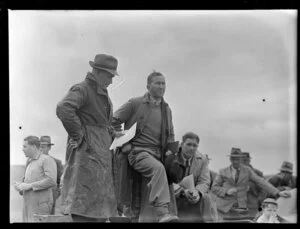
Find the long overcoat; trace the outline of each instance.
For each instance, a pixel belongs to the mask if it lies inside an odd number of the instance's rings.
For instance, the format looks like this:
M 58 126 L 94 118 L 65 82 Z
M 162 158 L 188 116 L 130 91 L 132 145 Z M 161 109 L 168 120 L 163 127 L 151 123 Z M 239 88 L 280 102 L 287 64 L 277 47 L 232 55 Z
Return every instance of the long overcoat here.
M 106 90 L 98 86 L 94 77 L 91 73 L 88 73 L 86 79 L 82 82 L 71 87 L 66 96 L 58 103 L 56 112 L 68 134 L 68 139 L 66 157 L 66 167 L 64 171 L 62 182 L 62 189 L 61 210 L 63 214 L 75 214 L 88 217 L 99 218 L 103 218 L 117 215 L 116 200 L 114 190 L 112 172 L 112 153 L 109 149 L 112 141 L 112 130 L 111 126 L 112 114 L 112 104 L 110 99 Z M 83 139 L 79 146 L 75 148 L 73 142 L 78 140 Z

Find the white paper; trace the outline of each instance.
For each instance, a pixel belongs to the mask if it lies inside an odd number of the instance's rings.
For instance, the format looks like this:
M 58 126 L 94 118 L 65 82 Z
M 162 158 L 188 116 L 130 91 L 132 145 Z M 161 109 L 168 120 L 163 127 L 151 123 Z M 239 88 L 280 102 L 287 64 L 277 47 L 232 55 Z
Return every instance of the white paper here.
M 280 216 L 291 223 L 296 223 L 297 221 L 297 190 L 296 188 L 291 190 L 290 189 L 291 195 L 292 196 L 288 198 L 280 197 L 277 200 L 278 208 L 277 212 L 279 216 Z
M 120 137 L 116 138 L 118 137 L 115 138 L 110 147 L 110 150 L 115 149 L 118 147 L 122 146 L 124 144 L 129 141 L 135 136 L 136 132 L 136 127 L 137 123 L 136 123 L 128 130 L 124 131 L 124 135 Z
M 186 189 L 193 190 L 195 189 L 194 178 L 192 173 L 191 175 L 184 177 L 182 181 L 178 184 L 182 187 Z

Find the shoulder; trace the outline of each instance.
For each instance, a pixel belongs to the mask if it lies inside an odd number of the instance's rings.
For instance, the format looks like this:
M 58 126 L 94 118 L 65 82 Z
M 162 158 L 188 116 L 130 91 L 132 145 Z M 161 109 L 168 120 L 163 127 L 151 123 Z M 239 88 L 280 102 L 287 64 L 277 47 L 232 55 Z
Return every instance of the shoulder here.
M 49 156 L 54 159 L 57 164 L 62 164 L 62 161 L 52 156 Z
M 242 171 L 244 171 L 248 173 L 256 173 L 249 167 L 244 165 L 240 165 L 241 172 Z
M 197 151 L 195 155 L 195 157 L 196 161 L 203 162 L 208 162 L 208 158 L 207 154 L 204 154 Z
M 87 91 L 90 86 L 87 82 L 88 81 L 82 81 L 82 82 L 75 84 L 71 86 L 70 91 L 74 92 L 76 91 L 83 92 Z
M 144 101 L 145 97 L 143 96 L 137 96 L 139 97 L 134 97 L 130 99 L 129 98 L 129 102 L 134 103 L 140 103 Z
M 42 161 L 46 163 L 51 163 L 51 164 L 55 163 L 54 157 L 53 159 L 51 156 L 43 154 L 41 154 L 40 159 Z
M 227 167 L 225 168 L 220 169 L 218 174 L 222 175 L 223 174 L 224 174 L 231 169 L 228 167 Z

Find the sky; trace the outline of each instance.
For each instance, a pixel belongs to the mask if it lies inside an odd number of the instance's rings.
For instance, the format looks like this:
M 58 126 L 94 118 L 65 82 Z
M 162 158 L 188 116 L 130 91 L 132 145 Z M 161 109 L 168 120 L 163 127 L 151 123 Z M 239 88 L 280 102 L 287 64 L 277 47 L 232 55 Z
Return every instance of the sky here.
M 103 53 L 115 56 L 118 60 L 118 71 L 120 76 L 109 89 L 111 99 L 115 110 L 131 98 L 143 95 L 146 91 L 146 78 L 154 70 L 162 72 L 165 76 L 167 88 L 165 98 L 172 110 L 175 135 L 175 139 L 180 141 L 183 134 L 189 130 L 198 134 L 200 138 L 199 152 L 208 154 L 211 159 L 210 168 L 216 171 L 229 165 L 228 155 L 232 147 L 238 147 L 251 154 L 253 166 L 267 174 L 277 172 L 284 160 L 291 161 L 296 168 L 296 33 L 297 10 L 197 11 L 31 11 L 13 10 L 9 12 L 10 131 L 10 164 L 25 164 L 26 159 L 22 150 L 23 139 L 29 135 L 50 135 L 54 144 L 49 154 L 65 162 L 67 134 L 56 114 L 56 106 L 73 84 L 81 82 L 91 68 L 88 61 L 93 60 L 96 54 Z

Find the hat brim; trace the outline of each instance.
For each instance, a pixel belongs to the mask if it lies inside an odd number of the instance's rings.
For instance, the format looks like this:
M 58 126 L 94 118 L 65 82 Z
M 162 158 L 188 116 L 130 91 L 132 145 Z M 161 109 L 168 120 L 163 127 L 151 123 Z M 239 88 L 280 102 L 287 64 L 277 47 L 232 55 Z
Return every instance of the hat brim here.
M 240 155 L 229 155 L 231 154 L 227 155 L 229 157 L 242 158 L 244 156 Z
M 40 145 L 55 145 L 52 143 L 44 142 L 40 142 Z
M 279 169 L 279 171 L 281 171 L 293 173 L 293 170 L 287 169 Z
M 89 61 L 89 63 L 91 67 L 99 69 L 104 70 L 114 75 L 120 76 L 118 75 L 120 74 L 116 73 L 118 72 L 110 69 L 104 68 L 94 65 L 94 62 L 93 61 Z

